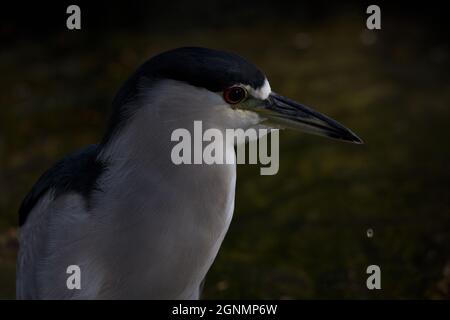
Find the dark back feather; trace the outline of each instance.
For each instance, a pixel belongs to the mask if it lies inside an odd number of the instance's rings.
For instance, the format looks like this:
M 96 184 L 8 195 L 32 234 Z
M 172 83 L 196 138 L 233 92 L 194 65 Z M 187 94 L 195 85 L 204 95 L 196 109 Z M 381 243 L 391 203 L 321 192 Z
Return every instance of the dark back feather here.
M 41 176 L 23 201 L 19 210 L 19 226 L 23 226 L 32 210 L 36 204 L 47 191 L 53 188 L 55 198 L 67 192 L 76 192 L 86 198 L 88 206 L 91 193 L 94 190 L 98 190 L 97 179 L 106 168 L 106 164 L 97 160 L 98 149 L 98 145 L 91 145 L 85 148 L 67 156 L 55 164 Z

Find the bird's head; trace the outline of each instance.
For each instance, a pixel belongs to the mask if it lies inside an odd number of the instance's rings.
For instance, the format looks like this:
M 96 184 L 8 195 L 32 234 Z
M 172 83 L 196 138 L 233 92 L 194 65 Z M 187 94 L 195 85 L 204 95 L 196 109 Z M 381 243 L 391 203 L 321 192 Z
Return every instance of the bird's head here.
M 158 116 L 163 113 L 166 120 L 183 118 L 207 122 L 212 127 L 237 129 L 238 128 L 246 129 L 251 127 L 290 128 L 318 135 L 355 143 L 362 143 L 362 140 L 351 131 L 336 121 L 313 109 L 273 92 L 265 75 L 254 65 L 236 54 L 199 47 L 184 47 L 165 52 L 152 58 L 142 65 L 120 90 L 114 102 L 115 108 L 112 124 L 116 125 L 126 115 L 132 114 L 132 110 L 125 110 L 141 104 L 131 103 L 144 95 L 153 104 L 159 106 Z

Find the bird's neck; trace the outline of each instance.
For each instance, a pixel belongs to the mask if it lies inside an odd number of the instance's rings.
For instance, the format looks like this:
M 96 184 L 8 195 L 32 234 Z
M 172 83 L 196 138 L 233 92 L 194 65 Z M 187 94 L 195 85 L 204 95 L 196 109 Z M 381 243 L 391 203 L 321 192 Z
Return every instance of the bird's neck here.
M 175 280 L 171 282 L 172 288 L 165 282 L 152 282 L 151 290 L 178 290 L 193 287 L 198 291 L 198 286 L 215 258 L 232 218 L 234 203 L 236 176 L 236 164 L 197 165 L 193 164 L 174 165 L 171 158 L 172 147 L 176 142 L 171 141 L 171 134 L 175 128 L 192 128 L 194 120 L 198 120 L 196 113 L 180 111 L 171 115 L 163 110 L 164 105 L 155 104 L 140 108 L 102 149 L 99 156 L 109 165 L 99 184 L 102 196 L 98 198 L 100 214 L 96 216 L 102 225 L 109 224 L 114 231 L 113 238 L 116 257 L 126 257 L 124 263 L 141 266 L 143 274 L 150 275 L 149 279 L 164 279 L 161 274 L 172 274 Z M 132 256 L 133 261 L 130 262 L 129 247 L 122 243 L 139 243 L 139 253 Z M 228 146 L 234 152 L 233 145 Z M 185 281 L 195 284 L 190 286 Z M 178 269 L 183 266 L 182 272 Z M 188 291 L 187 296 L 192 296 Z
M 192 194 L 196 193 L 201 197 L 223 198 L 230 202 L 230 197 L 234 198 L 234 193 L 236 174 L 236 164 L 231 164 L 224 158 L 223 164 L 175 164 L 171 156 L 172 150 L 177 143 L 171 140 L 173 131 L 180 128 L 186 129 L 194 134 L 194 121 L 202 119 L 212 118 L 195 108 L 182 108 L 176 106 L 176 101 L 150 99 L 147 104 L 137 109 L 120 130 L 102 149 L 99 155 L 102 161 L 108 163 L 107 175 L 103 178 L 108 182 L 104 185 L 113 185 L 113 189 L 123 190 L 135 197 L 148 197 L 148 193 L 158 189 L 162 192 L 184 194 Z M 225 145 L 224 157 L 235 157 L 233 142 Z M 204 128 L 214 127 L 213 121 L 203 120 Z

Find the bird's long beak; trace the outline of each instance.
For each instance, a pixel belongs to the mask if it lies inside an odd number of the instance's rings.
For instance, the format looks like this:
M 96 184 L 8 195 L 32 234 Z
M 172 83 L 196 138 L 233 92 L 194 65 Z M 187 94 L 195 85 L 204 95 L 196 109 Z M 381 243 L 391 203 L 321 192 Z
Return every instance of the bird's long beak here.
M 359 144 L 364 142 L 355 134 L 353 132 L 336 121 L 306 106 L 300 104 L 292 100 L 272 92 L 269 97 L 265 100 L 265 104 L 264 108 L 259 109 L 260 113 L 266 117 L 269 122 L 286 127 L 291 128 L 318 135 L 346 141 L 349 142 Z

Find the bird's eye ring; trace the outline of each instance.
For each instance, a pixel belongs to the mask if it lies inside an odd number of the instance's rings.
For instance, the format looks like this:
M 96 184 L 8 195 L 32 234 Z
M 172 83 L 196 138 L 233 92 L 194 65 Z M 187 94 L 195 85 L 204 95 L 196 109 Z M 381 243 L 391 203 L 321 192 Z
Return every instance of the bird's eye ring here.
M 244 88 L 240 86 L 232 86 L 232 87 L 225 89 L 223 93 L 223 97 L 226 102 L 230 104 L 236 104 L 244 100 L 247 96 L 247 90 Z

